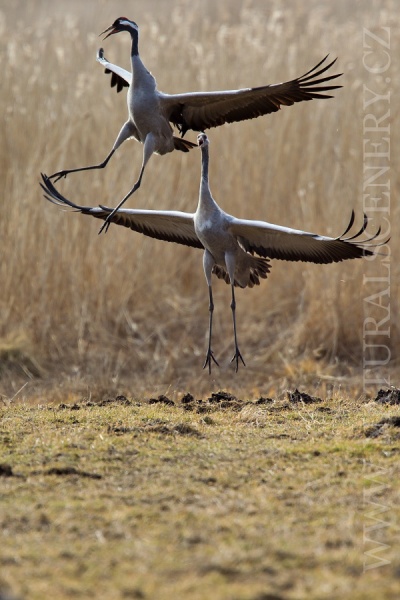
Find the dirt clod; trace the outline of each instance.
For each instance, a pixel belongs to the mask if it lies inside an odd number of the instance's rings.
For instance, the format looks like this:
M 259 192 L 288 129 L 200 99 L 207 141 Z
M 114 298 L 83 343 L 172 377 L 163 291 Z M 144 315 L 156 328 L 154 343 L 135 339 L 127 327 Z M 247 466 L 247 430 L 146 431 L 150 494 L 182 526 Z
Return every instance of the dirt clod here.
M 187 393 L 182 397 L 181 402 L 184 404 L 191 403 L 195 401 L 195 400 L 192 394 L 188 393 Z
M 94 405 L 101 406 L 106 406 L 112 404 L 118 404 L 122 405 L 127 406 L 131 405 L 131 401 L 130 401 L 123 395 L 118 395 L 114 398 L 111 398 L 111 397 L 100 400 L 101 401 L 94 402 Z
M 396 405 L 400 404 L 400 389 L 396 388 L 386 390 L 380 389 L 374 401 L 383 404 Z
M 212 392 L 211 397 L 208 398 L 208 402 L 213 403 L 215 403 L 237 401 L 237 398 L 233 395 L 228 392 L 222 391 L 218 391 L 220 392 L 213 393 Z
M 318 397 L 311 396 L 307 393 L 301 392 L 296 388 L 294 392 L 287 391 L 287 394 L 289 402 L 295 403 L 299 403 L 301 402 L 305 404 L 310 404 L 322 402 L 322 400 Z
M 274 402 L 273 399 L 272 399 L 268 397 L 262 397 L 262 396 L 257 400 L 255 402 L 256 405 L 260 405 L 269 404 Z
M 169 406 L 173 406 L 175 404 L 174 401 L 170 400 L 167 396 L 163 395 L 160 395 L 156 398 L 150 398 L 149 403 L 150 404 L 157 404 L 159 403 L 164 404 Z
M 396 427 L 400 427 L 400 416 L 396 415 L 397 416 L 393 416 L 382 419 L 379 423 L 380 424 L 386 424 L 390 426 Z
M 4 464 L 0 464 L 0 477 L 12 477 L 13 475 L 13 473 L 11 465 L 3 463 Z

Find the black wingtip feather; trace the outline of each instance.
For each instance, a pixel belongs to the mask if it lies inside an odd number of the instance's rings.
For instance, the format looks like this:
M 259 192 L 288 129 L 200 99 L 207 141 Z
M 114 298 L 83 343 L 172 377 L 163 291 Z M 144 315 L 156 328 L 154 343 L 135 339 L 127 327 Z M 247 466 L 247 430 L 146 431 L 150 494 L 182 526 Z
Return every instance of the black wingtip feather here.
M 342 238 L 349 232 L 352 227 L 354 223 L 355 217 L 355 212 L 352 208 L 350 220 L 348 225 L 346 229 L 340 237 L 341 238 Z
M 317 70 L 325 61 L 329 55 L 327 55 L 323 60 L 310 70 L 306 73 L 298 78 L 297 80 L 302 82 L 306 82 L 310 79 L 315 79 L 328 70 L 336 63 L 337 59 L 335 59 L 318 71 Z M 343 74 L 339 74 L 328 77 L 330 79 L 338 77 Z
M 75 211 L 80 212 L 84 212 L 84 208 L 77 205 L 65 198 L 55 187 L 52 182 L 47 175 L 41 173 L 42 181 L 43 182 L 39 182 L 42 189 L 45 192 L 44 197 L 51 202 L 56 205 L 65 207 L 66 206 L 71 208 Z

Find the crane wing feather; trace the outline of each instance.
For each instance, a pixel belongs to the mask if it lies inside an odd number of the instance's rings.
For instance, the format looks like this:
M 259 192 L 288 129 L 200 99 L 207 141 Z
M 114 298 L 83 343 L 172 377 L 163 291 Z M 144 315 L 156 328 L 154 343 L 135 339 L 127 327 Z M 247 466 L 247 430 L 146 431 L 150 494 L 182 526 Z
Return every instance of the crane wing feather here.
M 116 87 L 118 93 L 125 87 L 130 87 L 132 80 L 132 74 L 128 71 L 119 66 L 109 62 L 105 57 L 103 48 L 99 48 L 96 59 L 101 65 L 105 67 L 105 73 L 107 74 L 111 73 L 111 87 Z

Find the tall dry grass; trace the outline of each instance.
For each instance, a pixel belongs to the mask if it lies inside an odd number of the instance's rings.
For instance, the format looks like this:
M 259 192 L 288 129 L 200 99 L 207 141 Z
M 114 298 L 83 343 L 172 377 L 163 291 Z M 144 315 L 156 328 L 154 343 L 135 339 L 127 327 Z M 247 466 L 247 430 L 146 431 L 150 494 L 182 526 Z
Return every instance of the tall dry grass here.
M 156 75 L 160 89 L 169 92 L 228 88 L 271 83 L 301 75 L 328 53 L 339 58 L 337 70 L 343 71 L 343 89 L 335 91 L 335 98 L 284 108 L 279 114 L 211 130 L 211 188 L 221 206 L 238 217 L 256 218 L 324 234 L 339 235 L 346 227 L 352 207 L 362 220 L 363 146 L 363 84 L 373 84 L 362 63 L 363 27 L 391 26 L 391 157 L 391 271 L 390 340 L 393 366 L 398 359 L 399 271 L 399 176 L 394 160 L 400 153 L 397 131 L 399 86 L 396 74 L 399 40 L 394 33 L 400 22 L 395 0 L 354 2 L 232 0 L 178 1 L 88 2 L 0 2 L 0 41 L 3 60 L 0 104 L 3 123 L 0 150 L 1 204 L 0 329 L 3 393 L 15 391 L 26 378 L 33 387 L 36 375 L 68 386 L 77 381 L 97 381 L 109 386 L 125 381 L 135 386 L 166 390 L 229 384 L 248 390 L 265 389 L 305 374 L 311 379 L 360 373 L 363 359 L 364 297 L 370 293 L 362 278 L 382 273 L 381 259 L 326 266 L 274 262 L 270 278 L 257 289 L 237 292 L 240 347 L 248 365 L 235 376 L 231 369 L 216 369 L 211 379 L 201 370 L 206 344 L 208 308 L 201 252 L 149 239 L 114 226 L 106 235 L 97 236 L 99 224 L 79 215 L 63 213 L 44 201 L 38 184 L 39 173 L 92 164 L 105 158 L 126 116 L 126 93 L 117 96 L 94 56 L 102 43 L 96 35 L 123 13 L 140 24 L 140 51 L 146 65 Z M 197 202 L 201 154 L 194 150 L 188 156 L 177 153 L 151 159 L 140 190 L 127 204 L 134 207 L 194 210 Z M 137 178 L 143 148 L 138 143 L 126 143 L 103 171 L 73 174 L 57 185 L 68 198 L 79 203 L 115 205 Z M 233 351 L 229 288 L 216 280 L 214 351 L 224 366 Z M 129 37 L 121 34 L 104 42 L 107 58 L 129 69 Z

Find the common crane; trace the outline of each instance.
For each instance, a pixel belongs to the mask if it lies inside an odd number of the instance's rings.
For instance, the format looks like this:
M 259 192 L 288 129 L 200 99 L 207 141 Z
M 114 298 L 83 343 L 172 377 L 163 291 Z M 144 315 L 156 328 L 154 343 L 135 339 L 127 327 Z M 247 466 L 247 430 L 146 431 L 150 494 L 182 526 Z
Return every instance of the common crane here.
M 336 238 L 322 236 L 261 221 L 238 219 L 224 212 L 217 204 L 211 194 L 208 180 L 209 140 L 203 132 L 197 136 L 202 155 L 201 179 L 198 205 L 195 213 L 158 210 L 123 209 L 116 212 L 104 206 L 92 207 L 79 206 L 62 196 L 47 176 L 43 175 L 41 186 L 45 193 L 45 198 L 57 205 L 70 207 L 82 213 L 105 221 L 111 216 L 112 222 L 157 239 L 203 249 L 203 265 L 209 292 L 209 324 L 208 347 L 203 368 L 208 367 L 210 374 L 212 361 L 218 365 L 212 350 L 212 320 L 214 307 L 212 289 L 212 273 L 231 285 L 231 298 L 235 351 L 231 362 L 235 360 L 235 368 L 238 372 L 239 361 L 245 364 L 237 343 L 235 285 L 244 288 L 260 284 L 260 278 L 265 279 L 270 271 L 270 259 L 276 259 L 324 264 L 373 255 L 375 246 L 372 242 L 380 235 L 380 227 L 373 237 L 360 239 L 367 227 L 368 220 L 365 214 L 362 228 L 353 235 L 346 237 L 354 222 L 354 210 L 348 226 L 342 235 Z
M 124 17 L 120 17 L 101 34 L 107 34 L 104 39 L 119 32 L 126 31 L 130 34 L 132 42 L 131 53 L 132 74 L 105 59 L 103 49 L 99 50 L 97 59 L 108 71 L 113 73 L 111 84 L 117 86 L 117 90 L 122 89 L 124 84 L 129 85 L 127 98 L 129 117 L 122 127 L 110 152 L 101 163 L 90 166 L 58 171 L 49 177 L 55 181 L 73 172 L 104 168 L 114 153 L 124 141 L 132 137 L 143 144 L 143 157 L 139 177 L 130 190 L 106 219 L 99 233 L 108 228 L 115 213 L 140 186 L 146 165 L 153 153 L 163 155 L 175 150 L 186 152 L 197 145 L 182 138 L 188 130 L 201 131 L 224 124 L 253 118 L 278 111 L 282 105 L 290 105 L 315 98 L 331 98 L 332 96 L 322 93 L 342 87 L 338 85 L 326 85 L 328 81 L 335 79 L 342 74 L 321 77 L 337 60 L 324 65 L 327 56 L 314 67 L 302 76 L 288 82 L 253 88 L 226 91 L 185 93 L 169 95 L 157 90 L 156 80 L 143 64 L 139 55 L 138 45 L 139 29 L 136 23 Z M 182 137 L 174 136 L 171 124 L 177 128 Z

